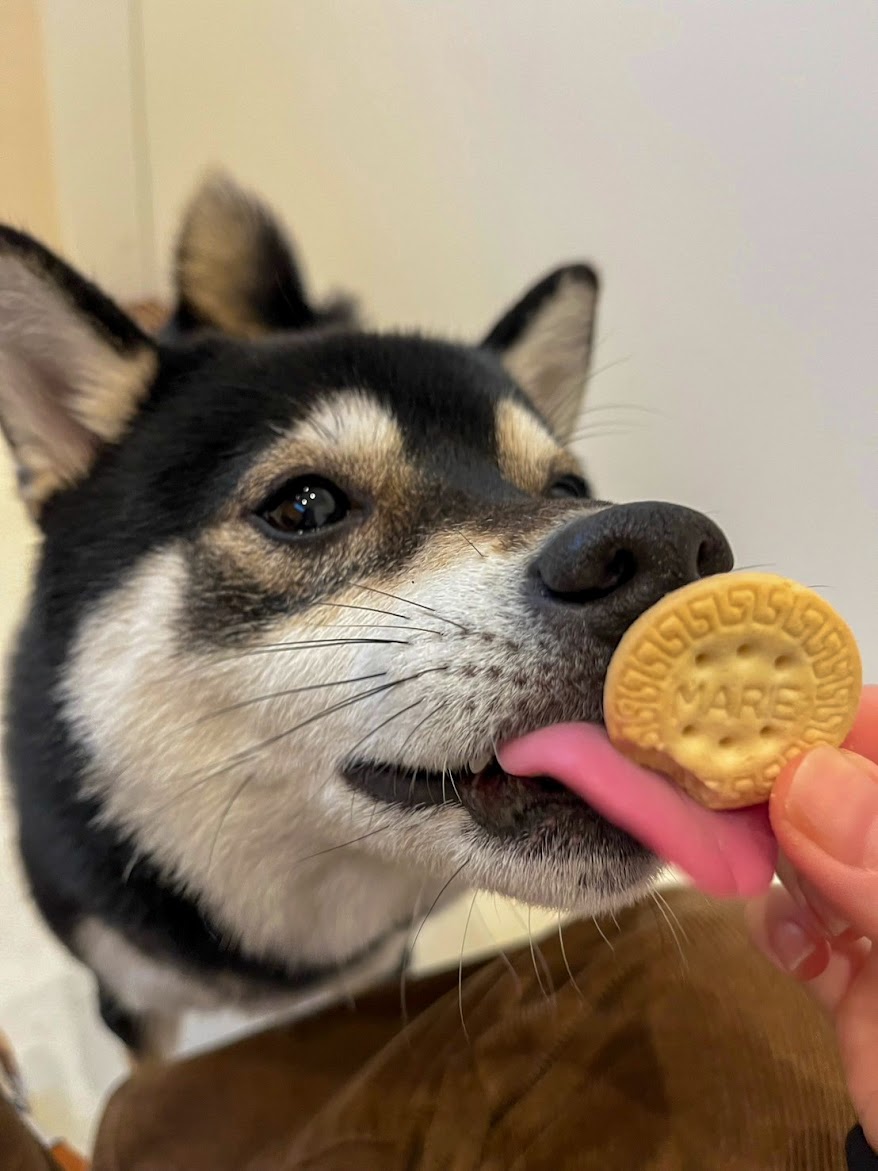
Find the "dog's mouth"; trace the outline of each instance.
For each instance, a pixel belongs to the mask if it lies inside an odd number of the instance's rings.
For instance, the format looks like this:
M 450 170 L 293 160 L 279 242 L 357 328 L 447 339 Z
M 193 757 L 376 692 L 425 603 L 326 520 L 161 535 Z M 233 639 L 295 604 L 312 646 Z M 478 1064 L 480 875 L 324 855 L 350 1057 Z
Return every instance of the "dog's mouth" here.
M 472 768 L 447 768 L 442 772 L 428 772 L 422 768 L 411 768 L 359 759 L 344 769 L 344 778 L 377 801 L 406 806 L 413 809 L 454 805 L 471 807 L 473 793 L 478 790 L 489 797 L 494 796 L 501 804 L 509 798 L 509 786 L 519 786 L 537 802 L 547 796 L 562 797 L 573 806 L 582 806 L 583 801 L 560 783 L 546 776 L 513 776 L 503 770 L 496 756 L 490 756 L 483 765 Z
M 566 860 L 581 858 L 585 864 L 582 882 L 595 882 L 595 863 L 610 871 L 640 875 L 656 870 L 656 855 L 625 830 L 606 820 L 583 798 L 549 775 L 521 776 L 504 769 L 495 755 L 467 766 L 436 772 L 365 760 L 352 761 L 342 772 L 349 784 L 384 805 L 416 811 L 462 810 L 493 844 L 540 865 L 559 866 Z
M 557 813 L 562 806 L 576 816 L 588 815 L 594 821 L 598 817 L 583 800 L 561 783 L 547 776 L 520 777 L 505 771 L 495 756 L 491 755 L 473 766 L 433 771 L 358 759 L 344 768 L 343 774 L 348 782 L 378 801 L 415 809 L 442 806 L 462 806 L 494 834 L 521 833 L 523 816 L 530 812 L 543 813 L 551 807 Z
M 754 894 L 766 888 L 773 875 L 776 850 L 765 807 L 722 813 L 703 808 L 663 778 L 628 761 L 612 747 L 603 730 L 592 724 L 575 723 L 550 726 L 501 746 L 497 754 L 464 768 L 434 772 L 358 759 L 343 769 L 347 781 L 379 802 L 410 808 L 461 807 L 495 839 L 534 840 L 594 841 L 596 832 L 628 852 L 651 852 L 665 861 L 680 866 L 707 893 L 718 895 Z

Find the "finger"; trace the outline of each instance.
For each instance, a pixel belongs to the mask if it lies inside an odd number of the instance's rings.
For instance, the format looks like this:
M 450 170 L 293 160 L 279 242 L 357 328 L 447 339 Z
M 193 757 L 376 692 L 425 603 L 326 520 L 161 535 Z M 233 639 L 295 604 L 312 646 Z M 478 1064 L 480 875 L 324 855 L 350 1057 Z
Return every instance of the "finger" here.
M 775 965 L 801 982 L 822 1007 L 834 1017 L 839 1011 L 870 954 L 870 945 L 863 941 L 831 944 L 820 932 L 807 910 L 802 908 L 786 890 L 775 886 L 769 893 L 749 905 L 747 912 L 751 936 L 758 947 Z
M 783 851 L 800 875 L 835 909 L 839 918 L 851 924 L 856 933 L 878 940 L 878 765 L 849 753 L 819 747 L 786 768 L 775 786 L 770 805 L 772 827 Z
M 878 1000 L 878 951 L 864 940 L 831 946 L 814 930 L 809 911 L 801 907 L 787 891 L 775 886 L 768 894 L 750 903 L 747 909 L 750 931 L 754 942 L 775 965 L 797 978 L 834 1021 L 847 1081 L 858 1116 L 872 1145 L 878 1148 Z
M 845 742 L 845 747 L 872 761 L 878 761 L 878 686 L 871 685 L 864 688 L 854 727 Z
M 874 1148 L 878 1149 L 878 1011 L 878 951 L 873 950 L 841 1002 L 836 1015 L 836 1024 L 841 1054 L 853 1103 L 867 1137 Z
M 861 935 L 814 884 L 797 872 L 792 863 L 784 854 L 780 854 L 776 870 L 777 875 L 783 885 L 801 909 L 808 912 L 815 929 L 832 941 L 839 940 L 851 941 Z

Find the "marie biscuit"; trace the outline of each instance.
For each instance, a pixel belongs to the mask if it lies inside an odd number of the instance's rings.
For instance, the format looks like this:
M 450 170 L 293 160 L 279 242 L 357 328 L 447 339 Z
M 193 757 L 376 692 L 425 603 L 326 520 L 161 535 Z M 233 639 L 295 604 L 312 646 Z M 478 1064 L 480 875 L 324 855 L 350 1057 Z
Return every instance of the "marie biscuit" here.
M 862 686 L 862 666 L 857 644 L 848 626 L 819 595 L 794 581 L 766 573 L 735 572 L 705 578 L 670 593 L 638 618 L 622 638 L 608 669 L 604 694 L 604 718 L 611 741 L 628 757 L 666 775 L 708 808 L 730 809 L 765 802 L 785 763 L 819 745 L 840 746 L 853 725 Z

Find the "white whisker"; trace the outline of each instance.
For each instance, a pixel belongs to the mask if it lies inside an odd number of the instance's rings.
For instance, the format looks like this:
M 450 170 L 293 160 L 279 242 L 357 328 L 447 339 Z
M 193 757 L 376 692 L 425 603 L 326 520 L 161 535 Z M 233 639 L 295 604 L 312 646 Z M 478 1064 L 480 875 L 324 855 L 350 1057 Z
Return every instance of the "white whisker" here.
M 680 940 L 678 936 L 675 928 L 665 908 L 664 901 L 653 891 L 651 897 L 654 904 L 658 909 L 668 927 L 679 954 L 682 963 L 685 968 L 688 968 L 688 961 L 683 951 Z
M 464 927 L 459 959 L 458 982 L 458 991 L 459 1013 L 462 1027 L 465 1038 L 469 1043 L 469 1035 L 465 1020 L 463 1005 L 463 959 L 467 934 L 473 910 L 478 892 L 474 893 L 466 919 Z
M 562 918 L 561 911 L 558 914 L 558 931 L 560 948 L 564 965 L 571 983 L 581 999 L 585 999 L 584 995 L 575 978 L 568 960 L 563 933 Z
M 592 916 L 592 921 L 603 941 L 615 956 L 615 947 L 605 933 L 601 924 L 596 916 Z

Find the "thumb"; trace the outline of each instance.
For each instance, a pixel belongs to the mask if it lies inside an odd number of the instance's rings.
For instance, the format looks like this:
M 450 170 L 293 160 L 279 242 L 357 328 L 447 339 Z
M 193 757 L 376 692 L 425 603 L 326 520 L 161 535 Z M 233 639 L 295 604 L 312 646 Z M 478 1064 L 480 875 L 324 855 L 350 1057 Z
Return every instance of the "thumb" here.
M 771 824 L 784 853 L 797 871 L 858 933 L 872 940 L 878 939 L 878 766 L 854 753 L 819 747 L 786 768 L 775 786 L 770 807 Z

